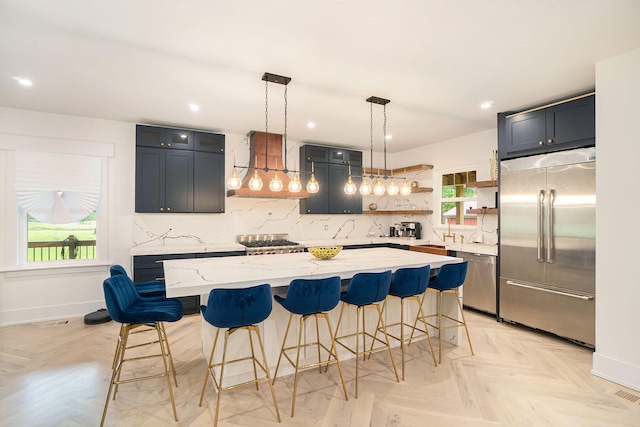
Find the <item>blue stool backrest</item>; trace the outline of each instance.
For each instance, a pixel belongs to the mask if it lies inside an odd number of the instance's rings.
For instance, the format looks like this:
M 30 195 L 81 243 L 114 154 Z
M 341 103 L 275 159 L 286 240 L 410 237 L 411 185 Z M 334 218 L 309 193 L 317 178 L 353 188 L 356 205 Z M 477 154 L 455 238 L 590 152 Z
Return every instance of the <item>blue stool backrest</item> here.
M 404 298 L 405 297 L 417 295 L 424 293 L 429 283 L 430 270 L 430 266 L 426 264 L 426 266 L 414 268 L 402 268 L 395 271 L 392 277 L 389 293 L 395 296 Z
M 127 276 L 127 274 L 124 268 L 120 265 L 112 265 L 110 268 L 110 274 L 113 278 L 113 276 L 121 274 Z
M 336 276 L 323 279 L 296 279 L 291 282 L 288 289 L 286 297 L 286 309 L 296 314 L 304 315 L 329 311 L 333 309 L 338 304 L 340 296 L 340 277 Z
M 109 314 L 114 321 L 121 323 L 130 323 L 126 312 L 129 307 L 140 298 L 131 280 L 125 275 L 117 275 L 106 279 L 103 283 L 103 286 L 106 304 Z
M 220 328 L 231 328 L 256 324 L 261 322 L 268 317 L 272 309 L 271 288 L 269 284 L 264 284 L 252 287 L 237 289 L 213 289 L 209 295 L 207 306 L 201 306 L 201 310 L 205 320 L 214 326 Z
M 360 306 L 365 305 L 384 300 L 388 294 L 391 280 L 391 271 L 389 270 L 379 273 L 357 273 L 351 280 L 346 293 L 343 299 L 349 303 Z
M 461 263 L 443 265 L 438 271 L 437 276 L 432 279 L 428 287 L 442 291 L 456 288 L 460 286 L 464 283 L 466 276 L 468 261 L 464 261 Z

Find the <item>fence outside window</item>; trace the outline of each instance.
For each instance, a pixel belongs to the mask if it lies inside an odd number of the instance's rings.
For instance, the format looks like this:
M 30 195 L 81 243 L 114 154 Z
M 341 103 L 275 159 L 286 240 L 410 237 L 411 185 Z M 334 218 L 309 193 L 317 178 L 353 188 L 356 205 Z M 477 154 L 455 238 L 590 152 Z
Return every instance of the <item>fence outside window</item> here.
M 96 240 L 78 240 L 74 235 L 70 235 L 63 240 L 53 241 L 46 241 L 28 242 L 28 256 L 27 258 L 29 262 L 50 261 L 74 259 L 92 259 L 96 257 Z

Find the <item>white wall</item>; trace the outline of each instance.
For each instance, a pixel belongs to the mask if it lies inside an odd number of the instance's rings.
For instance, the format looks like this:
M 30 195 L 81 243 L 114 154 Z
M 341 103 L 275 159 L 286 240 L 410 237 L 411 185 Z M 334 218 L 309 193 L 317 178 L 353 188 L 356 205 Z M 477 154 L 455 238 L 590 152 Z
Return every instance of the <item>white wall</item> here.
M 114 262 L 128 263 L 131 241 L 132 227 L 135 139 L 134 124 L 121 122 L 0 108 L 0 133 L 51 138 L 51 143 L 56 143 L 56 139 L 77 141 L 78 147 L 85 142 L 98 142 L 115 144 L 115 156 L 108 159 L 108 202 L 107 212 L 101 212 L 101 218 L 108 221 L 108 254 L 101 266 L 52 269 L 33 271 L 10 271 L 0 272 L 0 325 L 73 316 L 80 316 L 104 306 L 102 283 L 108 272 L 107 265 Z M 16 203 L 7 196 L 7 157 L 4 152 L 0 158 L 0 168 L 3 172 L 0 182 L 0 234 L 2 241 L 0 269 L 15 267 Z
M 634 211 L 638 208 L 636 188 L 638 162 L 640 158 L 640 144 L 637 126 L 640 109 L 640 48 L 596 64 L 596 101 L 597 163 L 596 184 L 597 188 L 596 293 L 596 351 L 593 358 L 593 373 L 640 391 L 640 340 L 637 335 L 640 322 L 640 276 L 635 268 L 640 260 L 640 247 L 637 243 L 640 232 L 640 224 L 635 221 Z M 629 213 L 621 218 L 620 213 Z

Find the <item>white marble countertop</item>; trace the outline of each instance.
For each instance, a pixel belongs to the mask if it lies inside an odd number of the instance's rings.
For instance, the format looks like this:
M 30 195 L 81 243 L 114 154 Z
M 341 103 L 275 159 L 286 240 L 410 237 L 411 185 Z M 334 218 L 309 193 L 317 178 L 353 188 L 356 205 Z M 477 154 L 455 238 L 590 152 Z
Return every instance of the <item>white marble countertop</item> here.
M 446 247 L 449 250 L 477 253 L 488 255 L 497 255 L 499 247 L 495 244 L 491 245 L 478 243 L 458 243 L 435 241 L 427 239 L 402 238 L 384 237 L 367 237 L 365 238 L 331 239 L 299 240 L 298 242 L 307 247 L 318 246 L 334 246 L 374 244 L 387 243 L 393 243 L 401 245 L 419 245 L 432 244 Z
M 451 250 L 491 255 L 497 255 L 499 247 L 495 244 L 491 245 L 476 243 L 458 243 L 434 241 L 426 239 L 394 238 L 390 237 L 363 237 L 359 238 L 295 240 L 306 247 L 317 246 L 335 246 L 358 245 L 392 243 L 403 245 L 417 245 L 432 244 L 444 246 L 448 249 Z M 225 242 L 227 243 L 205 243 L 197 245 L 186 245 L 180 246 L 176 245 L 150 246 L 143 245 L 132 247 L 129 254 L 133 256 L 144 255 L 158 255 L 188 253 L 222 252 L 233 251 L 244 251 L 245 247 L 241 244 Z
M 309 252 L 297 253 L 235 257 L 184 259 L 163 261 L 167 296 L 174 297 L 193 295 L 205 295 L 215 288 L 238 288 L 268 283 L 273 287 L 287 286 L 294 278 L 324 278 L 334 276 L 349 278 L 359 272 L 378 272 L 406 267 L 416 267 L 429 264 L 433 268 L 438 268 L 445 264 L 461 262 L 460 258 L 436 255 L 389 248 L 370 248 L 362 249 L 344 250 L 331 260 L 317 260 Z
M 196 245 L 160 245 L 156 246 L 146 245 L 135 246 L 130 249 L 130 255 L 134 256 L 143 255 L 163 255 L 170 254 L 193 253 L 218 252 L 237 251 L 244 251 L 245 247 L 238 243 L 204 243 Z

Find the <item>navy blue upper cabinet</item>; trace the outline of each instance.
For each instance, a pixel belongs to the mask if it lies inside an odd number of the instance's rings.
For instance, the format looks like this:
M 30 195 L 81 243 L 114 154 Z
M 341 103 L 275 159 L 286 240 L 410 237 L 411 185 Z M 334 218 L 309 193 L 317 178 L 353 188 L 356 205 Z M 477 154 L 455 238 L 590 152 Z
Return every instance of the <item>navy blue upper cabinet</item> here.
M 189 213 L 194 212 L 217 213 L 224 212 L 225 195 L 224 158 L 224 135 L 205 132 L 137 125 L 136 132 L 136 200 L 135 211 L 147 213 Z
M 587 96 L 580 96 L 566 102 L 556 102 L 545 108 L 536 108 L 520 113 L 498 113 L 498 141 L 500 158 L 504 159 L 579 147 L 595 145 L 595 95 L 591 94 Z
M 358 151 L 345 150 L 343 149 L 329 148 L 329 163 L 335 163 L 356 166 L 362 166 L 362 153 Z
M 191 150 L 194 146 L 194 132 L 189 130 L 176 129 L 153 126 L 141 125 L 136 125 L 136 145 L 141 146 L 146 146 L 162 148 L 184 149 Z
M 344 194 L 344 186 L 348 179 L 350 166 L 354 182 L 359 186 L 362 173 L 362 153 L 357 151 L 345 150 L 337 148 L 308 145 L 304 145 L 300 150 L 300 162 L 302 170 L 301 177 L 304 185 L 309 180 L 313 161 L 315 175 L 320 187 L 318 193 L 309 195 L 309 199 L 300 199 L 300 214 L 357 214 L 362 213 L 362 195 L 358 192 L 353 195 Z
M 194 134 L 194 150 L 199 151 L 205 151 L 219 153 L 224 153 L 225 143 L 225 135 L 221 134 L 212 133 L 204 132 L 200 132 L 196 131 Z

